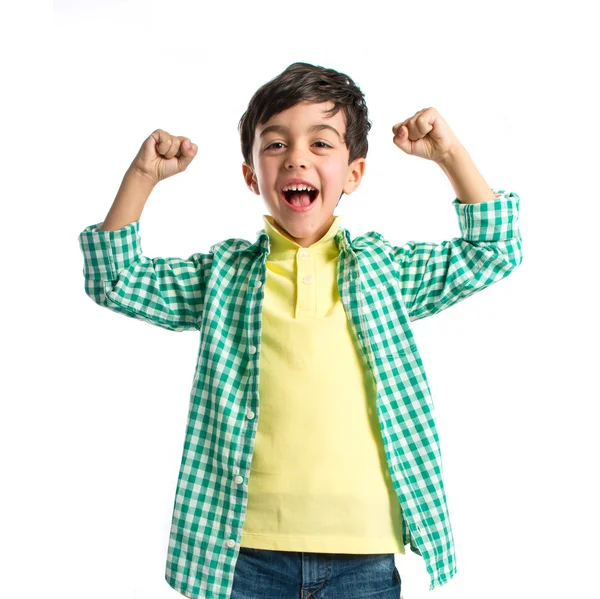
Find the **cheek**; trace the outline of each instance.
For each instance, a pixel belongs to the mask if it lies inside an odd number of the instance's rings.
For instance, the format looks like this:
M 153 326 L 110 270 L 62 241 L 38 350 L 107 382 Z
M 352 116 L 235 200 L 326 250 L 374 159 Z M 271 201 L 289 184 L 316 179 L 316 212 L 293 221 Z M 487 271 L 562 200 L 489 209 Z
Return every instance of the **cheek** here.
M 333 185 L 343 187 L 345 180 L 344 178 L 346 173 L 347 167 L 342 161 L 332 161 L 320 166 L 320 172 L 323 183 L 330 187 Z
M 267 162 L 263 161 L 256 164 L 256 176 L 260 184 L 261 181 L 263 186 L 269 186 L 273 183 L 274 177 L 276 179 L 277 169 L 272 166 Z

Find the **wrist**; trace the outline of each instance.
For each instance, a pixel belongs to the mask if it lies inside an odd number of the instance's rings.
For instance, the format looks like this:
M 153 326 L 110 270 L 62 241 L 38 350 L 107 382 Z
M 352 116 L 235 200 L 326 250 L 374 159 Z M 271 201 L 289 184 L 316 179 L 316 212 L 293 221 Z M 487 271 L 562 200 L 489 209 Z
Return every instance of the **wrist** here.
M 460 144 L 451 147 L 439 158 L 435 161 L 440 167 L 445 168 L 449 167 L 456 163 L 460 159 L 464 158 L 466 151 L 465 147 Z
M 153 189 L 158 182 L 149 175 L 136 167 L 132 164 L 126 172 L 124 176 L 124 180 L 126 179 L 134 185 L 142 187 L 148 189 L 149 193 Z

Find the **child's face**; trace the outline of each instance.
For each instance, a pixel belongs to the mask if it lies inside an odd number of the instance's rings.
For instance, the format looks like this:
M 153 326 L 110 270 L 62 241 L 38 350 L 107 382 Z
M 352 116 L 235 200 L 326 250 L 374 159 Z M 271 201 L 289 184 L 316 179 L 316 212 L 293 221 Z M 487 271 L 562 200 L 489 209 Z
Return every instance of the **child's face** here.
M 270 213 L 277 225 L 302 247 L 308 247 L 323 237 L 332 225 L 334 217 L 333 213 L 342 193 L 351 194 L 358 186 L 365 169 L 365 158 L 359 158 L 349 165 L 349 149 L 332 129 L 309 130 L 313 125 L 326 124 L 335 128 L 343 140 L 346 132 L 345 115 L 342 109 L 332 118 L 326 118 L 324 111 L 334 107 L 333 102 L 315 103 L 303 101 L 288 109 L 275 115 L 267 122 L 256 127 L 253 149 L 254 172 L 248 164 L 243 163 L 243 173 L 247 184 L 252 191 L 262 196 Z M 287 202 L 281 190 L 288 179 L 294 177 L 301 178 L 320 191 L 307 212 L 295 212 Z M 262 132 L 273 124 L 284 128 L 278 131 Z

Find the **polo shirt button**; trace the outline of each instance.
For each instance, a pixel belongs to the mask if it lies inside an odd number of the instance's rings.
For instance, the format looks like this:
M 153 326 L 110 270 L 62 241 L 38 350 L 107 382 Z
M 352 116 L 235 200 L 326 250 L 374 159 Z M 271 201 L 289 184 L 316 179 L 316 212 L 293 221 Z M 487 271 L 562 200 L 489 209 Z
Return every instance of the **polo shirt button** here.
M 255 354 L 257 350 L 255 346 L 251 345 L 249 349 L 250 353 L 251 354 Z
M 298 254 L 299 258 L 304 259 L 308 258 L 308 252 L 304 251 L 299 251 Z
M 303 277 L 303 282 L 309 284 L 311 283 L 313 279 L 312 275 L 307 275 Z

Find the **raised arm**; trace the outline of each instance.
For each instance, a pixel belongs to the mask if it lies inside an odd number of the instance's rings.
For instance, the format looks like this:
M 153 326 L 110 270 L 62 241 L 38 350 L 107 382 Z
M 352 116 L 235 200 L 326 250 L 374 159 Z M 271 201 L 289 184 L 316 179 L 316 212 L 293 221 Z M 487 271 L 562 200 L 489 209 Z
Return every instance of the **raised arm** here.
M 205 288 L 212 264 L 212 254 L 195 253 L 187 259 L 175 258 L 150 258 L 143 255 L 139 233 L 139 220 L 148 197 L 158 181 L 184 170 L 194 157 L 197 149 L 195 145 L 186 150 L 184 145 L 185 137 L 176 138 L 161 130 L 157 130 L 147 138 L 124 177 L 114 202 L 104 222 L 86 227 L 79 237 L 80 247 L 84 257 L 85 290 L 88 296 L 99 305 L 134 318 L 138 318 L 170 330 L 179 331 L 199 328 L 202 315 Z
M 401 246 L 390 246 L 391 255 L 397 269 L 402 297 L 411 321 L 433 315 L 447 308 L 502 279 L 519 266 L 522 261 L 521 235 L 518 227 L 519 197 L 516 193 L 492 190 L 495 199 L 485 202 L 462 204 L 457 197 L 452 203 L 458 216 L 461 236 L 437 243 L 410 241 Z

